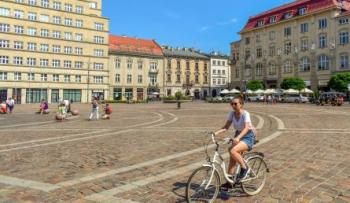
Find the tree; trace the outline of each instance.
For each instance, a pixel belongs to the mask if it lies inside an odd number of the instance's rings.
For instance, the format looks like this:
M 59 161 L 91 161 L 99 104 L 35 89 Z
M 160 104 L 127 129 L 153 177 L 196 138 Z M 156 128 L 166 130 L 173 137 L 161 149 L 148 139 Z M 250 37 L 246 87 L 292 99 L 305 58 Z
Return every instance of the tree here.
M 251 80 L 253 81 L 249 81 L 247 84 L 247 88 L 250 90 L 255 91 L 259 89 L 263 89 L 263 85 L 261 81 L 257 80 Z
M 284 89 L 290 89 L 301 90 L 307 87 L 306 86 L 306 85 L 303 79 L 296 77 L 292 77 L 288 78 L 285 78 L 281 84 L 281 88 Z
M 348 90 L 348 84 L 350 84 L 350 73 L 339 73 L 334 75 L 333 75 L 330 80 L 328 85 L 330 88 L 340 92 L 347 92 Z

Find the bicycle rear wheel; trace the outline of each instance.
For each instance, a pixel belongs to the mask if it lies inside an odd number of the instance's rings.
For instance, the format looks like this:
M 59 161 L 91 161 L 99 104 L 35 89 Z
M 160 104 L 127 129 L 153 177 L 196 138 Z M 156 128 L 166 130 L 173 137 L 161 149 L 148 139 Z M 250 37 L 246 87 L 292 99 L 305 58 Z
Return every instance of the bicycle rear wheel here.
M 262 191 L 266 181 L 267 173 L 268 169 L 266 164 L 262 157 L 258 156 L 253 156 L 255 157 L 248 158 L 247 163 L 251 170 L 250 174 L 249 175 L 246 179 L 242 181 L 242 189 L 246 194 L 251 195 L 255 195 Z
M 215 170 L 213 174 L 213 168 L 208 166 L 204 166 L 195 170 L 191 175 L 187 183 L 186 190 L 186 198 L 187 202 L 191 203 L 198 202 L 210 202 L 208 203 L 214 202 L 214 201 L 217 197 L 220 190 L 220 179 L 219 174 Z

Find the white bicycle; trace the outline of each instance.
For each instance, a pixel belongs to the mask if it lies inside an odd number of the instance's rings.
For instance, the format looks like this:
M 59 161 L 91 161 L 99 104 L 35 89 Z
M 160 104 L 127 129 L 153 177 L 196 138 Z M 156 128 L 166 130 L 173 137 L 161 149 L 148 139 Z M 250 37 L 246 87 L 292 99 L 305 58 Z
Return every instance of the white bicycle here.
M 241 168 L 239 164 L 236 165 L 235 175 L 231 176 L 227 172 L 224 159 L 219 152 L 220 144 L 216 141 L 214 133 L 210 133 L 212 142 L 215 144 L 215 152 L 211 161 L 208 151 L 209 142 L 205 147 L 207 159 L 207 163 L 193 172 L 188 180 L 186 188 L 186 198 L 188 203 L 197 202 L 214 202 L 219 194 L 222 182 L 226 181 L 232 184 L 232 190 L 237 185 L 241 186 L 243 192 L 249 195 L 257 195 L 264 187 L 269 170 L 264 160 L 264 154 L 259 152 L 249 152 L 243 154 L 243 158 L 246 164 L 250 167 L 251 171 L 248 175 L 246 179 L 242 180 L 238 178 Z M 229 144 L 233 140 L 225 139 L 224 144 Z

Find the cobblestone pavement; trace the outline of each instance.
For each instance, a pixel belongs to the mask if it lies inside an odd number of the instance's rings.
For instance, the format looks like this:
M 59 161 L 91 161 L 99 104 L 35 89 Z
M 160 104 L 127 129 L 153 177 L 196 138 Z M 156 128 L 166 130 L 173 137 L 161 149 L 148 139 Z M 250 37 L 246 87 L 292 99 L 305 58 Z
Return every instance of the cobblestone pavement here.
M 131 105 L 119 104 L 113 106 L 112 120 L 87 121 L 90 106 L 81 104 L 74 104 L 72 109 L 79 109 L 80 115 L 63 122 L 54 121 L 54 114 L 46 115 L 34 115 L 37 106 L 27 105 L 17 105 L 13 115 L 0 115 L 0 202 L 157 202 L 185 202 L 184 195 L 186 182 L 192 171 L 203 163 L 205 158 L 203 146 L 209 140 L 204 131 L 214 131 L 223 125 L 231 106 L 224 104 L 208 104 L 200 102 L 184 103 L 181 109 L 177 110 L 175 104 L 155 103 Z M 319 107 L 308 104 L 287 104 L 269 105 L 268 104 L 246 104 L 246 109 L 251 112 L 253 121 L 258 130 L 258 138 L 263 141 L 253 150 L 265 153 L 270 172 L 265 187 L 261 193 L 252 197 L 244 195 L 239 189 L 231 194 L 221 193 L 216 202 L 350 202 L 350 106 L 338 107 Z

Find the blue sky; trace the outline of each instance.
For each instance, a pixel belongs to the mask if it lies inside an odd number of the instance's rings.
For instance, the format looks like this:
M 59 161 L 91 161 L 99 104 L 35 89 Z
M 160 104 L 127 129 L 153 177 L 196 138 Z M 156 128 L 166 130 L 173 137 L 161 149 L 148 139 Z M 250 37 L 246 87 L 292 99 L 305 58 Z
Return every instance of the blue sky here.
M 239 39 L 238 32 L 242 29 L 249 17 L 258 13 L 294 0 L 248 0 L 209 0 L 103 0 L 103 15 L 110 18 L 110 33 L 117 35 L 124 35 L 141 38 L 150 39 L 155 39 L 160 45 L 168 45 L 176 47 L 194 47 L 206 52 L 215 51 L 220 51 L 228 54 L 230 49 L 229 43 Z

